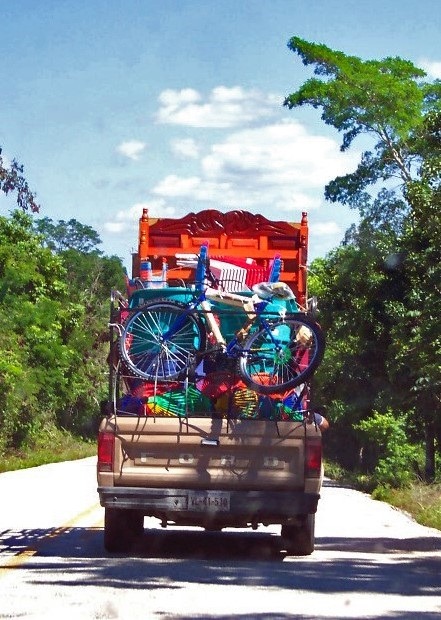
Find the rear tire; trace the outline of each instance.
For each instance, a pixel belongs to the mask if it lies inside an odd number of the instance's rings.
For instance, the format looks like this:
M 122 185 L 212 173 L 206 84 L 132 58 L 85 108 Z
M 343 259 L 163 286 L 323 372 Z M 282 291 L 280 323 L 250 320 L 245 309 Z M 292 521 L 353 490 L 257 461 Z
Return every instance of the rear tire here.
M 131 530 L 134 537 L 141 537 L 144 531 L 144 514 L 137 510 L 129 510 L 125 512 L 130 513 L 128 519 L 128 526 Z
M 144 518 L 143 514 L 135 510 L 130 510 L 110 508 L 105 508 L 104 531 L 104 546 L 107 551 L 112 552 L 123 552 L 128 550 L 136 539 L 142 535 L 143 529 Z
M 301 525 L 283 525 L 281 529 L 281 536 L 283 545 L 289 555 L 302 556 L 312 555 L 315 547 L 315 514 L 307 514 L 304 521 Z

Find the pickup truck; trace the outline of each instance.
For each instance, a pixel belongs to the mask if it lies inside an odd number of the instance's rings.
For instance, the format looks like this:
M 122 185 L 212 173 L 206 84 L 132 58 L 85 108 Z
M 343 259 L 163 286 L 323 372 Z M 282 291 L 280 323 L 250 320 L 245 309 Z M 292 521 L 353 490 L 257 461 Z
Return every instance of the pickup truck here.
M 109 553 L 133 550 L 143 533 L 145 516 L 158 519 L 161 526 L 196 526 L 209 530 L 280 525 L 282 548 L 292 555 L 310 555 L 314 549 L 314 525 L 323 477 L 321 433 L 310 411 L 310 374 L 291 388 L 278 390 L 263 383 L 261 389 L 243 378 L 213 343 L 213 334 L 208 328 L 203 354 L 188 357 L 185 373 L 157 364 L 154 373 L 144 365 L 145 349 L 131 356 L 136 339 L 156 318 L 156 308 L 184 308 L 206 284 L 205 273 L 198 275 L 202 247 L 209 248 L 211 273 L 223 292 L 255 299 L 252 292 L 263 283 L 284 282 L 291 290 L 296 312 L 309 316 L 306 280 L 308 226 L 305 212 L 300 223 L 271 221 L 244 211 L 222 213 L 210 209 L 178 219 L 150 219 L 145 208 L 139 222 L 138 252 L 132 256 L 132 278 L 127 277 L 127 291 L 112 291 L 110 323 L 109 393 L 99 430 L 97 470 L 98 494 L 105 511 L 104 546 Z M 239 308 L 225 310 L 221 300 L 212 311 L 211 326 L 234 337 L 243 321 L 249 333 L 254 316 L 246 303 Z M 291 311 L 270 298 L 268 308 L 284 319 Z M 199 333 L 196 302 L 191 317 L 191 329 Z M 320 338 L 315 367 L 320 363 L 324 341 Z M 251 359 L 251 348 L 241 357 Z M 312 318 L 305 321 L 313 328 Z

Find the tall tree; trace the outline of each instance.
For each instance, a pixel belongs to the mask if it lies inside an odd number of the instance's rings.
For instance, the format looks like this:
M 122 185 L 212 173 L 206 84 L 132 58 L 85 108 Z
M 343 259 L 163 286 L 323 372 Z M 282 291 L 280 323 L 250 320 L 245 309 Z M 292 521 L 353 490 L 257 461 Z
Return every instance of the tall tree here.
M 314 74 L 321 77 L 308 79 L 300 88 L 285 99 L 285 105 L 291 108 L 308 104 L 322 110 L 322 120 L 344 134 L 340 150 L 347 150 L 357 136 L 364 134 L 374 139 L 373 150 L 364 152 L 357 170 L 334 180 L 325 189 L 326 198 L 334 202 L 338 201 L 361 211 L 362 216 L 371 210 L 371 194 L 365 190 L 376 183 L 399 178 L 405 186 L 419 176 L 418 167 L 421 162 L 422 153 L 415 149 L 415 137 L 422 128 L 426 114 L 440 108 L 441 82 L 427 83 L 422 80 L 427 74 L 409 61 L 398 58 L 386 58 L 382 60 L 365 60 L 330 49 L 324 45 L 309 42 L 293 36 L 288 45 L 291 50 L 298 53 L 305 65 L 314 65 Z
M 414 149 L 419 151 L 421 158 L 419 177 L 406 185 L 405 194 L 411 208 L 402 244 L 407 256 L 408 276 L 411 284 L 404 309 L 400 309 L 396 339 L 402 346 L 396 347 L 399 362 L 396 366 L 399 373 L 405 370 L 414 397 L 424 418 L 426 427 L 426 478 L 432 480 L 435 476 L 435 439 L 441 445 L 441 331 L 440 326 L 441 306 L 441 112 L 435 111 L 426 115 L 423 125 L 415 136 Z M 410 336 L 403 342 L 402 333 L 406 333 Z
M 44 244 L 55 252 L 58 253 L 68 250 L 74 250 L 85 253 L 95 251 L 98 255 L 103 253 L 96 247 L 101 244 L 101 240 L 98 234 L 92 227 L 82 224 L 73 218 L 67 221 L 61 220 L 55 223 L 51 218 L 45 217 L 35 221 L 35 228 L 43 237 Z
M 426 468 L 430 479 L 434 473 L 434 437 L 441 427 L 441 407 L 439 399 L 441 380 L 441 348 L 439 338 L 439 281 L 441 212 L 439 208 L 441 147 L 440 138 L 441 81 L 427 82 L 425 72 L 406 60 L 391 57 L 380 60 L 365 60 L 333 50 L 324 45 L 293 37 L 289 42 L 289 48 L 300 56 L 304 64 L 314 66 L 314 75 L 285 99 L 285 105 L 291 109 L 298 106 L 309 105 L 322 111 L 321 120 L 343 134 L 341 150 L 347 150 L 357 137 L 363 135 L 372 148 L 363 152 L 356 170 L 331 181 L 325 188 L 325 196 L 331 202 L 344 204 L 359 210 L 362 220 L 361 228 L 347 237 L 346 243 L 351 243 L 360 249 L 360 241 L 369 226 L 382 261 L 377 262 L 377 274 L 384 268 L 399 274 L 402 289 L 399 297 L 391 299 L 387 287 L 378 302 L 383 304 L 391 340 L 385 357 L 385 369 L 395 381 L 399 380 L 399 389 L 425 424 L 427 453 Z
M 90 415 L 91 403 L 96 402 L 95 411 L 99 411 L 97 400 L 102 392 L 108 353 L 108 333 L 107 324 L 108 320 L 110 292 L 113 287 L 124 291 L 124 273 L 121 259 L 115 256 L 104 256 L 98 246 L 102 243 L 99 235 L 92 227 L 82 224 L 75 219 L 54 221 L 48 218 L 34 220 L 34 228 L 38 233 L 44 245 L 52 251 L 61 261 L 67 273 L 66 283 L 69 293 L 69 299 L 82 307 L 82 317 L 78 324 L 74 339 L 79 358 L 78 371 L 71 375 L 76 381 L 78 397 L 76 401 L 71 400 L 64 409 L 59 419 L 64 427 L 71 428 L 89 416 L 89 421 L 94 418 Z

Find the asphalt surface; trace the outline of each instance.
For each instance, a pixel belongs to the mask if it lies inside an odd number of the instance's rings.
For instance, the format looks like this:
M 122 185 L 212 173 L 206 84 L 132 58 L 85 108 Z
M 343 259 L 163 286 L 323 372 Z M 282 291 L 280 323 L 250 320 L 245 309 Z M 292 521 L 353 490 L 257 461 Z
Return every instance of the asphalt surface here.
M 316 549 L 311 556 L 300 558 L 287 556 L 280 544 L 278 527 L 208 533 L 195 528 L 174 528 L 162 530 L 157 521 L 145 519 L 145 534 L 129 553 L 108 555 L 103 548 L 103 509 L 99 506 L 95 478 L 95 462 L 93 458 L 0 474 L 0 618 L 84 619 L 101 618 L 188 620 L 195 618 L 253 620 L 371 618 L 440 620 L 441 614 L 441 532 L 418 525 L 404 513 L 361 493 L 326 481 L 316 517 Z

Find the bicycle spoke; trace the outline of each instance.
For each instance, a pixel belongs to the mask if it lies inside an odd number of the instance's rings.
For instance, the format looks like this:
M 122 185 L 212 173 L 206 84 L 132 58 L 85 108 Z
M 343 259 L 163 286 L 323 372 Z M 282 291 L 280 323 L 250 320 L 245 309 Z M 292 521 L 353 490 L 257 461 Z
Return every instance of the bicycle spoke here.
M 271 324 L 268 329 L 263 329 L 251 335 L 244 345 L 244 353 L 239 362 L 239 370 L 248 386 L 262 393 L 274 393 L 294 387 L 304 382 L 307 377 L 311 375 L 321 360 L 323 354 L 324 342 L 321 332 L 317 326 L 306 318 L 286 320 Z
M 195 355 L 205 345 L 205 332 L 200 322 L 194 315 L 185 313 L 185 307 L 176 302 L 158 300 L 157 302 L 147 305 L 129 319 L 124 327 L 123 335 L 120 340 L 120 349 L 122 357 L 129 369 L 135 374 L 145 379 L 168 379 L 176 376 L 184 370 Z

